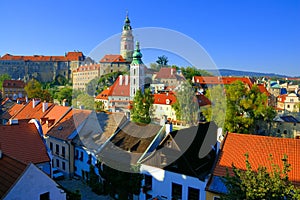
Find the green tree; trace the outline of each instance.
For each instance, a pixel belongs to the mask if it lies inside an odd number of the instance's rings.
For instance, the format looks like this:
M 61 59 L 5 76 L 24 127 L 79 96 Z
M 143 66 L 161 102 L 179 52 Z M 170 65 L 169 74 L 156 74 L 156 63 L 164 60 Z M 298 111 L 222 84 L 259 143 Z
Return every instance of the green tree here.
M 58 93 L 55 93 L 55 97 L 61 104 L 62 102 L 65 98 L 70 105 L 72 103 L 72 99 L 73 89 L 70 87 L 66 87 L 68 86 L 64 87 L 61 89 L 56 92 Z
M 184 82 L 181 86 L 180 90 L 176 93 L 176 101 L 172 106 L 172 107 L 175 111 L 176 117 L 176 119 L 181 120 L 189 124 L 196 124 L 198 120 L 199 108 L 199 107 L 195 94 L 194 90 L 191 85 L 187 82 Z
M 0 89 L 2 89 L 3 84 L 4 80 L 11 80 L 11 76 L 8 74 L 1 74 L 0 77 Z
M 162 56 L 158 56 L 158 58 L 156 62 L 160 67 L 162 67 L 167 66 L 168 62 L 169 61 L 167 56 L 163 55 Z
M 42 85 L 41 83 L 34 79 L 32 79 L 26 84 L 25 88 L 24 88 L 27 94 L 28 98 L 39 98 L 43 101 L 48 101 L 46 102 L 52 101 L 52 97 L 50 93 L 47 89 L 42 89 Z
M 95 101 L 95 110 L 98 112 L 104 111 L 104 106 L 103 102 L 99 101 Z
M 198 69 L 195 67 L 191 67 L 187 66 L 189 67 L 184 68 L 186 67 L 181 67 L 181 71 L 185 78 L 190 81 L 192 80 L 193 76 L 212 76 L 212 74 L 204 70 Z
M 267 96 L 259 91 L 258 87 L 255 85 L 249 90 L 240 80 L 226 86 L 226 118 L 224 127 L 226 131 L 240 133 L 255 133 L 256 126 L 257 126 L 262 122 L 269 122 L 274 118 L 276 113 L 273 108 L 267 105 Z
M 211 101 L 211 105 L 203 108 L 202 112 L 205 117 L 206 120 L 209 121 L 214 121 L 217 125 L 218 127 L 223 128 L 225 120 L 226 106 L 226 97 L 224 88 L 222 85 L 218 85 L 212 87 L 207 90 L 205 96 Z
M 131 113 L 132 121 L 136 122 L 143 123 L 147 124 L 151 122 L 151 119 L 152 105 L 154 101 L 153 95 L 151 93 L 149 88 L 144 90 L 146 91 L 143 94 L 141 90 L 137 90 L 133 100 L 133 108 L 131 109 Z
M 79 108 L 83 106 L 83 109 L 93 110 L 95 108 L 94 97 L 91 96 L 85 93 L 82 93 L 78 95 L 77 98 L 73 98 L 72 100 L 72 104 L 75 108 Z
M 270 160 L 272 168 L 270 173 L 265 166 L 259 166 L 257 170 L 252 169 L 251 165 L 249 161 L 249 155 L 245 153 L 246 161 L 246 171 L 239 170 L 232 164 L 233 176 L 230 176 L 227 168 L 227 175 L 223 177 L 223 181 L 228 191 L 227 193 L 220 198 L 224 200 L 241 199 L 250 199 L 248 200 L 263 199 L 269 200 L 278 199 L 300 199 L 300 192 L 288 179 L 288 172 L 290 172 L 291 168 L 286 155 L 282 158 L 283 166 L 282 170 L 278 165 L 274 164 L 272 156 L 270 154 Z

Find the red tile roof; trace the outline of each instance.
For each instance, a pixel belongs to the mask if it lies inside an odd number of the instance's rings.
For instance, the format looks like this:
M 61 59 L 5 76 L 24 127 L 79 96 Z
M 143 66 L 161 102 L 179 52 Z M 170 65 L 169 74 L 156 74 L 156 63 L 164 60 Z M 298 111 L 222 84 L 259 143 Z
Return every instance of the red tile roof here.
M 99 99 L 108 100 L 108 96 L 110 92 L 110 88 L 106 88 L 108 89 L 103 90 L 100 94 L 96 96 L 96 99 Z
M 280 102 L 284 103 L 286 101 L 286 97 L 289 95 L 286 94 L 282 94 L 284 95 L 280 95 L 277 97 L 277 101 Z
M 3 83 L 3 87 L 6 88 L 24 88 L 25 86 L 25 82 L 20 80 L 4 80 Z
M 266 88 L 263 84 L 257 84 L 258 88 L 259 88 L 260 92 L 266 94 L 268 96 L 270 96 L 270 94 Z
M 18 56 L 14 55 L 6 54 L 0 58 L 0 60 L 15 60 L 32 61 L 76 61 L 83 60 L 83 56 L 84 57 L 82 52 L 68 52 L 66 56 L 45 56 L 41 55 L 25 56 Z
M 50 159 L 47 153 L 45 144 L 36 127 L 34 123 L 18 123 L 20 124 L 0 126 L 0 133 L 1 149 L 3 153 L 12 157 L 18 160 L 27 164 L 32 163 L 36 164 L 40 163 L 49 162 Z
M 107 54 L 109 55 L 105 55 L 100 61 L 100 63 L 110 63 L 114 62 L 113 63 L 121 62 L 123 63 L 127 61 L 120 55 L 115 55 Z
M 250 78 L 240 77 L 226 77 L 208 76 L 194 76 L 192 80 L 194 82 L 192 83 L 207 84 L 214 84 L 212 85 L 221 84 L 232 84 L 234 82 L 239 80 L 240 81 L 247 85 L 251 88 L 253 84 L 253 82 Z
M 257 169 L 259 165 L 266 166 L 269 171 L 271 168 L 271 164 L 269 160 L 269 155 L 272 154 L 274 163 L 278 165 L 282 168 L 283 166 L 282 159 L 285 154 L 288 156 L 288 161 L 291 165 L 292 170 L 289 173 L 289 179 L 295 184 L 300 186 L 300 164 L 299 160 L 300 154 L 300 140 L 296 139 L 282 138 L 262 136 L 252 135 L 248 134 L 244 134 L 228 133 L 226 137 L 220 154 L 219 159 L 213 172 L 214 176 L 226 176 L 226 168 L 231 168 L 232 163 L 238 168 L 244 170 L 246 169 L 244 153 L 249 153 L 249 161 L 253 169 Z
M 47 136 L 49 136 L 64 140 L 70 140 L 73 139 L 69 137 L 78 127 L 80 125 L 86 120 L 91 113 L 93 111 L 87 110 L 85 110 L 73 109 L 69 112 L 60 120 L 48 131 Z M 75 134 L 74 137 L 76 136 Z
M 51 128 L 66 114 L 67 114 L 67 112 L 71 110 L 71 107 L 62 106 L 56 105 L 54 105 L 52 109 L 51 109 L 47 112 L 40 118 L 40 122 L 42 126 L 44 136 L 45 135 L 46 135 Z
M 120 75 L 114 83 L 110 88 L 110 90 L 108 94 L 108 96 L 130 96 L 130 75 L 129 77 L 128 75 L 126 80 L 126 75 L 124 76 Z
M 24 119 L 35 119 L 40 120 L 40 119 L 45 113 L 42 109 L 42 102 L 39 102 L 33 109 L 33 100 L 31 100 L 25 105 L 23 109 L 14 116 L 13 117 L 13 118 L 21 120 Z M 55 105 L 52 103 L 47 103 L 48 105 L 48 109 L 45 111 L 52 109 L 52 107 Z
M 170 92 L 168 93 L 161 93 L 155 94 L 153 95 L 154 99 L 154 104 L 158 104 L 171 105 L 175 103 L 176 101 L 176 95 L 175 97 L 174 93 Z
M 25 105 L 21 104 L 16 104 L 12 106 L 8 111 L 3 114 L 3 118 L 5 119 L 9 119 L 11 118 L 19 112 L 20 112 Z
M 7 193 L 15 184 L 19 178 L 24 172 L 26 170 L 27 166 L 26 164 L 19 161 L 4 154 L 3 154 L 1 159 L 0 160 L 0 198 L 2 199 Z
M 90 65 L 83 65 L 78 68 L 75 70 L 73 71 L 77 72 L 90 71 L 95 70 L 99 70 L 100 68 L 100 64 L 92 64 Z
M 202 106 L 211 105 L 211 103 L 209 99 L 204 95 L 203 94 L 200 94 L 196 95 L 198 102 L 199 106 Z
M 175 68 L 161 68 L 159 72 L 157 74 L 155 78 L 156 79 L 172 79 L 183 80 L 186 79 L 182 76 L 177 74 L 177 72 Z

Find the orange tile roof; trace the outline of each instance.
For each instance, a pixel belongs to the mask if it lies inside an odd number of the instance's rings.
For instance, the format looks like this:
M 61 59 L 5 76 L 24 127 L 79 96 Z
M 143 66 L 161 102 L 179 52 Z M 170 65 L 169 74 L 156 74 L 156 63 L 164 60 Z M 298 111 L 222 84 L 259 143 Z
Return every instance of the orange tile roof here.
M 125 76 L 120 75 L 114 83 L 110 88 L 110 90 L 108 94 L 108 96 L 130 96 L 130 76 L 126 76 L 128 77 L 127 83 L 126 84 L 126 80 Z M 121 85 L 120 83 L 121 81 Z
M 93 111 L 87 110 L 85 110 L 73 109 L 69 112 L 61 119 L 48 131 L 47 136 L 49 136 L 60 139 L 65 140 L 70 140 L 74 138 L 70 138 L 71 135 L 78 127 L 80 125 L 86 120 L 91 113 Z M 76 136 L 75 134 L 74 137 Z
M 42 109 L 42 102 L 39 102 L 33 109 L 33 100 L 31 100 L 25 105 L 23 109 L 14 116 L 12 116 L 16 119 L 22 120 L 23 119 L 35 119 L 40 120 L 40 119 L 45 113 Z M 51 108 L 55 105 L 52 103 L 48 103 L 48 110 L 53 109 Z
M 1 199 L 5 197 L 7 193 L 15 184 L 19 178 L 24 172 L 26 170 L 27 166 L 26 164 L 19 161 L 4 154 L 3 154 L 1 159 L 0 160 L 0 197 Z
M 171 105 L 175 103 L 176 101 L 176 95 L 175 97 L 174 93 L 170 92 L 168 93 L 158 93 L 153 95 L 154 99 L 154 103 L 152 104 L 158 104 Z
M 17 55 L 6 54 L 0 58 L 0 60 L 15 60 L 32 61 L 76 61 L 83 60 L 83 56 L 84 57 L 82 52 L 68 52 L 66 56 L 47 56 L 41 55 L 25 56 L 21 56 Z
M 199 94 L 197 95 L 196 95 L 198 102 L 199 106 L 202 106 L 211 105 L 211 101 L 204 95 L 203 94 Z
M 110 88 L 106 88 L 108 89 L 103 90 L 101 93 L 96 96 L 96 99 L 99 99 L 108 100 L 108 96 L 110 92 Z
M 100 61 L 100 63 L 110 63 L 115 62 L 113 63 L 120 62 L 126 62 L 126 60 L 120 55 L 116 55 L 108 54 L 104 56 Z
M 40 122 L 42 126 L 44 136 L 45 135 L 46 135 L 51 128 L 69 111 L 71 110 L 71 107 L 62 106 L 56 105 L 54 105 L 52 109 L 51 109 L 47 112 L 40 118 Z
M 236 81 L 238 80 L 243 82 L 243 83 L 248 85 L 251 88 L 253 84 L 253 82 L 250 78 L 240 77 L 226 77 L 208 76 L 194 76 L 192 80 L 194 82 L 192 83 L 207 84 L 226 84 L 231 84 Z
M 246 134 L 228 133 L 224 141 L 219 158 L 219 159 L 213 172 L 214 176 L 226 176 L 226 168 L 231 168 L 232 163 L 238 168 L 244 170 L 246 169 L 244 153 L 249 153 L 249 162 L 251 163 L 252 169 L 257 169 L 259 165 L 266 166 L 269 171 L 271 169 L 271 165 L 269 159 L 269 155 L 272 154 L 274 163 L 278 165 L 282 168 L 283 166 L 282 159 L 285 154 L 288 156 L 288 161 L 291 165 L 292 170 L 289 173 L 289 179 L 295 184 L 300 186 L 300 164 L 299 160 L 300 154 L 300 140 L 296 139 L 284 138 L 271 137 L 254 135 Z
M 25 122 L 13 125 L 0 126 L 0 133 L 1 149 L 3 153 L 12 157 L 18 160 L 27 164 L 32 163 L 36 164 L 40 163 L 49 162 L 50 160 L 49 156 L 48 156 L 45 144 L 36 127 L 34 123 L 23 123 Z
M 288 94 L 282 94 L 284 95 L 280 95 L 277 97 L 277 101 L 280 102 L 284 103 L 286 100 L 286 96 L 287 98 Z
M 100 64 L 93 64 L 91 65 L 83 65 L 78 68 L 75 70 L 73 71 L 78 72 L 88 71 L 95 70 L 99 70 L 100 68 Z
M 9 119 L 16 115 L 16 114 L 20 112 L 25 105 L 21 104 L 16 104 L 12 106 L 8 111 L 3 114 L 3 118 L 5 119 Z
M 25 86 L 25 82 L 20 80 L 4 80 L 3 83 L 3 87 L 6 88 L 24 88 Z
M 270 94 L 266 88 L 263 84 L 257 84 L 258 88 L 259 88 L 260 92 L 266 94 L 268 96 L 270 96 Z

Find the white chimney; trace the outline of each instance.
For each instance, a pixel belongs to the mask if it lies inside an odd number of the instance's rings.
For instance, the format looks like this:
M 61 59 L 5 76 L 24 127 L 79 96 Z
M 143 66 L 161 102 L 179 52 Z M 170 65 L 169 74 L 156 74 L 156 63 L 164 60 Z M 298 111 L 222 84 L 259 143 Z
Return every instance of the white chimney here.
M 40 100 L 33 98 L 32 103 L 33 108 L 37 107 L 36 106 L 40 101 Z
M 169 121 L 165 124 L 166 134 L 166 135 L 171 132 L 172 132 L 173 128 L 172 122 L 169 122 Z
M 28 96 L 26 96 L 25 98 L 26 104 L 28 101 Z
M 171 75 L 173 75 L 173 68 L 171 68 Z
M 119 85 L 122 85 L 122 80 L 123 76 L 121 74 L 119 77 Z
M 47 102 L 43 102 L 42 105 L 42 112 L 44 113 L 48 108 L 48 103 Z
M 125 75 L 125 85 L 128 85 L 128 75 Z

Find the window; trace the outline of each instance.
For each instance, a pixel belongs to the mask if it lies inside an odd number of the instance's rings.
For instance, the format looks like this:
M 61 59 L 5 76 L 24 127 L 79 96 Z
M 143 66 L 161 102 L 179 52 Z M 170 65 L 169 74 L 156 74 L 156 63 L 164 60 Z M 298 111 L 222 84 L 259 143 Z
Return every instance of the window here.
M 53 151 L 53 144 L 54 143 L 50 142 L 50 150 Z
M 182 199 L 182 185 L 176 183 L 172 183 L 172 199 L 177 199 L 175 200 Z
M 50 194 L 51 193 L 47 192 L 40 195 L 40 200 L 50 200 Z
M 145 188 L 146 186 L 147 190 L 151 190 L 152 188 L 152 176 L 148 175 L 145 175 Z
M 66 147 L 62 146 L 62 156 L 65 157 L 65 148 Z
M 65 170 L 65 162 L 62 161 L 62 169 Z
M 59 164 L 60 164 L 58 159 L 56 159 L 56 167 L 60 168 L 58 167 L 60 167 Z
M 60 145 L 56 144 L 56 154 L 59 155 L 59 146 Z
M 188 199 L 191 200 L 198 200 L 200 196 L 200 192 L 199 189 L 194 188 L 190 187 L 188 187 Z
M 76 148 L 75 153 L 75 159 L 78 159 L 79 153 L 79 152 Z
M 213 200 L 220 200 L 220 197 L 216 196 L 215 197 L 214 195 Z
M 83 160 L 83 152 L 81 150 L 80 154 L 80 158 L 79 158 L 82 162 Z

